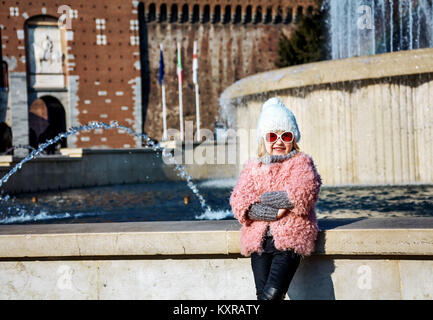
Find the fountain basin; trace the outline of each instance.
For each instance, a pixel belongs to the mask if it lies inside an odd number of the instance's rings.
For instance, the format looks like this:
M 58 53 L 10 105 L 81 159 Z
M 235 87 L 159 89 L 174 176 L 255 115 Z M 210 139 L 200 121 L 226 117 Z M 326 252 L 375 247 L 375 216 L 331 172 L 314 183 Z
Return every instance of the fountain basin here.
M 293 66 L 260 73 L 247 77 L 236 82 L 224 91 L 224 98 L 227 97 L 231 99 L 247 97 L 253 95 L 293 88 L 359 80 L 376 79 L 406 75 L 429 73 L 433 72 L 433 67 L 431 61 L 433 54 L 433 48 L 420 49 L 379 54 L 335 60 L 324 61 Z
M 17 194 L 6 206 L 0 203 L 0 224 L 59 224 L 122 222 L 165 221 L 182 221 L 234 219 L 229 201 L 236 179 L 218 179 L 194 180 L 195 184 L 212 211 L 205 213 L 197 197 L 184 181 L 166 181 L 69 189 L 58 191 Z M 353 218 L 433 217 L 433 185 L 403 185 L 399 186 L 348 186 L 342 187 L 322 186 L 315 208 L 318 219 Z M 8 211 L 16 207 L 19 211 Z
M 239 225 L 237 221 L 185 221 L 181 222 L 159 222 L 50 225 L 0 226 L 0 299 L 256 299 L 249 258 L 242 257 L 239 253 Z M 433 284 L 427 280 L 433 278 L 433 217 L 419 218 L 371 219 L 342 219 L 319 221 L 320 231 L 314 254 L 302 260 L 288 293 L 291 299 L 431 299 L 433 295 Z
M 253 139 L 243 138 L 237 142 L 242 149 L 240 163 L 256 155 L 257 149 L 255 134 L 257 122 L 263 102 L 270 97 L 279 96 L 283 101 L 295 114 L 301 134 L 300 148 L 313 158 L 324 183 L 328 185 L 357 184 L 373 185 L 378 184 L 433 183 L 433 109 L 430 104 L 433 99 L 433 67 L 430 62 L 433 57 L 433 49 L 430 48 L 314 63 L 280 69 L 258 74 L 238 81 L 226 89 L 220 98 L 221 113 L 231 129 L 248 133 Z

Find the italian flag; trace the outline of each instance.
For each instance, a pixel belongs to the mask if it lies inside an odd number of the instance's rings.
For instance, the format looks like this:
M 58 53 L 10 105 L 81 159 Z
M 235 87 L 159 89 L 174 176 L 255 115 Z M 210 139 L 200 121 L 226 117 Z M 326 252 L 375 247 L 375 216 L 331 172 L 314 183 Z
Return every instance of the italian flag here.
M 198 63 L 197 46 L 197 41 L 194 41 L 193 54 L 193 82 L 194 84 L 198 84 Z
M 178 80 L 180 84 L 183 84 L 183 69 L 181 59 L 181 51 L 180 46 L 178 43 L 178 47 L 177 64 L 177 70 Z

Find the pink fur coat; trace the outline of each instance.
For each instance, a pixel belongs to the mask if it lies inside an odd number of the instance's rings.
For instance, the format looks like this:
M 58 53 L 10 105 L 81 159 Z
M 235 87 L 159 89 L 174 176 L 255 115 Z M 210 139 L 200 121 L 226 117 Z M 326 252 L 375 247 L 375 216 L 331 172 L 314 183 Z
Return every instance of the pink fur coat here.
M 252 252 L 263 252 L 262 244 L 268 224 L 274 239 L 275 247 L 280 250 L 292 249 L 302 256 L 309 256 L 314 249 L 318 228 L 314 206 L 315 207 L 322 182 L 311 157 L 304 153 L 299 152 L 294 156 L 281 162 L 263 164 L 257 159 L 250 159 L 245 163 L 236 185 L 231 193 L 230 202 L 234 216 L 242 224 L 240 237 L 241 249 L 241 255 L 250 256 Z M 294 207 L 283 217 L 275 221 L 253 220 L 248 219 L 247 211 L 252 203 L 260 201 L 260 197 L 264 192 L 285 190 Z

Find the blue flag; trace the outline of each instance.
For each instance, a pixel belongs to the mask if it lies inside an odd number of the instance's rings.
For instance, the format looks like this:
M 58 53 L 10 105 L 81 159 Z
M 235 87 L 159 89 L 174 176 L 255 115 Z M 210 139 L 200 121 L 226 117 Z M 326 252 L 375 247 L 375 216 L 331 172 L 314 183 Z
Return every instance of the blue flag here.
M 160 52 L 160 58 L 159 73 L 159 77 L 158 81 L 160 85 L 162 84 L 164 76 L 164 63 L 162 47 L 161 45 Z

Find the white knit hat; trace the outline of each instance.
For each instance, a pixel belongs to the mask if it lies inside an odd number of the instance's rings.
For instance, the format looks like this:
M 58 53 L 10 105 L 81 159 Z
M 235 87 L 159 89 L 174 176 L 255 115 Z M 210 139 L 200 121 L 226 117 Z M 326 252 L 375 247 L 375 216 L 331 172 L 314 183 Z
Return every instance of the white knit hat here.
M 291 131 L 294 135 L 296 142 L 299 142 L 301 137 L 296 120 L 294 115 L 283 103 L 279 98 L 274 97 L 269 99 L 263 104 L 260 116 L 259 116 L 256 133 L 258 142 L 260 145 L 261 140 L 264 136 L 266 132 L 279 130 L 286 131 Z

